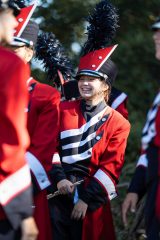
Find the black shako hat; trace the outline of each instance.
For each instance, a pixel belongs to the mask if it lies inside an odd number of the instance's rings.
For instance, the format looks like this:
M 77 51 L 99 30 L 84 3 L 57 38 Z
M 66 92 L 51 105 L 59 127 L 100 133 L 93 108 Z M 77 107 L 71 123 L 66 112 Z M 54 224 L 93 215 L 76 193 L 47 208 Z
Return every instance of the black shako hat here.
M 68 81 L 64 83 L 64 93 L 66 100 L 76 99 L 80 97 L 80 95 L 78 87 L 78 82 L 74 80 L 70 81 Z M 108 59 L 106 63 L 106 64 L 103 65 L 103 71 L 107 74 L 108 78 L 109 80 L 110 78 L 110 82 L 114 83 L 115 80 L 118 73 L 118 69 L 115 63 L 110 59 Z
M 88 18 L 89 25 L 87 29 L 88 30 L 87 34 L 88 38 L 84 45 L 82 57 L 81 56 L 76 78 L 79 79 L 80 76 L 85 75 L 96 77 L 99 77 L 104 79 L 108 85 L 112 86 L 112 78 L 109 77 L 110 72 L 108 72 L 107 63 L 108 65 L 108 60 L 118 45 L 112 45 L 112 40 L 115 36 L 118 25 L 118 16 L 116 8 L 107 0 L 103 0 L 97 4 L 92 14 Z
M 111 83 L 113 84 L 116 78 L 118 73 L 118 69 L 115 63 L 110 59 L 109 59 L 105 62 L 107 63 L 103 65 L 102 70 L 103 71 L 105 72 L 110 80 Z
M 18 25 L 15 30 L 13 41 L 11 45 L 14 46 L 23 46 L 34 47 L 36 44 L 38 36 L 39 28 L 38 24 L 35 22 L 30 20 L 31 17 L 37 5 L 36 1 L 35 3 L 29 6 L 22 9 L 21 9 L 20 13 L 17 17 Z
M 33 42 L 33 46 L 35 46 L 37 42 L 38 35 L 39 29 L 39 25 L 35 22 L 30 20 L 24 30 L 21 35 L 21 38 L 30 41 L 28 42 Z
M 11 45 L 14 46 L 23 46 L 25 45 L 29 47 L 34 47 L 36 45 L 38 36 L 39 28 L 38 24 L 35 22 L 30 20 L 26 26 L 20 37 L 15 37 L 14 36 L 13 41 Z

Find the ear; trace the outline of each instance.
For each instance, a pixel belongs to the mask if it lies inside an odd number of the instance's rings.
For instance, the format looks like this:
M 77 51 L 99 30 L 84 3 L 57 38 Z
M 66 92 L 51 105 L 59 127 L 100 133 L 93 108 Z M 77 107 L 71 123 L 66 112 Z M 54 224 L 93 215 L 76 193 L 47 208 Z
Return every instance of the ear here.
M 29 62 L 30 62 L 33 57 L 34 54 L 34 50 L 33 50 L 29 48 L 27 48 L 26 57 L 26 61 Z

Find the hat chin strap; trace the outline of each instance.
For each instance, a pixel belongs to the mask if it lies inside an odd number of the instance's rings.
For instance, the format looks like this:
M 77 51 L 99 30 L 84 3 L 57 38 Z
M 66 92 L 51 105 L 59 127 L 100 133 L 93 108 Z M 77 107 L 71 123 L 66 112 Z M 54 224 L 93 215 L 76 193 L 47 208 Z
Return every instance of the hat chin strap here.
M 33 45 L 33 42 L 26 39 L 21 38 L 17 37 L 14 37 L 12 42 L 11 45 L 12 46 L 22 47 L 21 46 L 33 47 L 34 43 Z

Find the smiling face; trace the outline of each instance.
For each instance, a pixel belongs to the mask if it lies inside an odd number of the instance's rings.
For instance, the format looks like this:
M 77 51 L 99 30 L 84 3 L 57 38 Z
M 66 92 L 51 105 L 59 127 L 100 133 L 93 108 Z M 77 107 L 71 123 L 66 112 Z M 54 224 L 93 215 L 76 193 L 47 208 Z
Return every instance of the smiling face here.
M 158 30 L 154 32 L 153 37 L 153 38 L 155 45 L 155 52 L 156 50 L 155 55 L 158 60 L 160 60 L 160 29 L 158 29 Z
M 105 94 L 108 89 L 109 88 L 107 84 L 99 78 L 92 77 L 90 76 L 86 76 L 84 75 L 79 78 L 78 85 L 80 94 L 84 100 L 89 101 L 94 105 L 98 104 L 100 101 L 104 100 L 105 96 Z

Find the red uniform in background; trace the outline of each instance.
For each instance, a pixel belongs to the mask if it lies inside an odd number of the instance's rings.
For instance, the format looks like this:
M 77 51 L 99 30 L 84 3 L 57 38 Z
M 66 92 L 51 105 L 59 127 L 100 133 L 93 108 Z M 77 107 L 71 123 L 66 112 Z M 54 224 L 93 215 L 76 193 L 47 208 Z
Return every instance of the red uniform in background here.
M 39 231 L 37 240 L 51 240 L 51 234 L 50 217 L 49 215 L 46 188 L 51 184 L 47 174 L 48 171 L 51 170 L 52 164 L 52 160 L 56 150 L 57 144 L 59 125 L 59 109 L 60 95 L 58 91 L 54 88 L 46 84 L 42 84 L 31 78 L 28 78 L 27 85 L 29 93 L 29 101 L 27 111 L 28 116 L 27 127 L 29 132 L 30 138 L 30 145 L 26 153 L 26 158 L 28 162 L 31 171 L 33 187 L 34 213 L 34 218 Z M 31 6 L 23 9 L 18 17 L 19 24 L 17 28 L 16 28 L 14 40 L 12 43 L 17 54 L 26 62 L 31 62 L 37 42 L 39 28 L 38 24 L 30 20 L 31 15 L 35 8 L 36 3 Z M 30 58 L 25 58 L 29 51 L 30 55 Z M 20 50 L 22 50 L 22 47 L 25 54 L 20 54 Z
M 35 80 L 30 78 L 28 82 L 29 95 L 28 116 L 28 120 L 27 125 L 31 141 L 30 145 L 26 154 L 27 160 L 29 164 L 33 178 L 34 198 L 35 209 L 34 210 L 34 216 L 39 230 L 39 234 L 38 239 L 44 240 L 45 239 L 49 240 L 51 237 L 51 233 L 49 217 L 48 206 L 48 202 L 46 196 L 46 189 L 51 183 L 48 177 L 47 173 L 52 167 L 52 161 L 53 157 L 56 152 L 57 143 L 58 139 L 59 123 L 59 109 L 60 95 L 58 91 L 54 88 L 48 85 L 40 83 Z
M 122 114 L 122 116 L 126 118 L 127 120 L 128 118 L 128 114 L 127 103 L 128 95 L 127 97 L 126 93 L 122 92 L 116 88 L 114 87 L 112 87 L 112 88 L 109 100 L 109 106 L 110 106 L 117 111 Z
M 160 171 L 159 167 L 160 151 L 160 106 L 159 108 L 160 100 L 160 91 L 155 98 L 153 104 L 148 113 L 146 122 L 142 132 L 141 147 L 142 152 L 138 160 L 135 172 L 128 190 L 128 192 L 137 193 L 140 200 L 147 192 L 146 203 L 145 213 L 146 225 L 147 239 L 153 240 L 159 240 L 159 226 L 157 218 L 160 204 L 160 199 L 157 199 L 157 210 L 156 208 L 156 204 L 157 190 L 159 181 Z
M 134 210 L 135 206 L 140 199 L 146 194 L 145 203 L 144 213 L 145 217 L 145 222 L 146 238 L 149 240 L 160 240 L 160 90 L 154 100 L 152 105 L 149 110 L 146 118 L 146 122 L 144 126 L 142 131 L 141 144 L 141 154 L 138 160 L 137 166 L 130 184 L 127 195 L 123 203 L 122 208 L 122 215 L 125 225 L 127 221 L 127 214 L 129 209 Z M 154 23 L 151 27 L 153 31 L 153 38 L 155 46 L 155 56 L 157 60 L 160 60 L 160 50 L 159 46 L 160 36 L 160 16 Z
M 26 87 L 26 82 L 29 76 L 29 69 L 27 65 L 14 54 L 8 50 L 0 47 L 0 74 L 1 78 L 0 83 L 0 103 L 1 101 L 0 110 L 0 158 L 0 220 L 7 218 L 15 229 L 19 227 L 22 220 L 23 219 L 31 215 L 32 211 L 31 192 L 31 182 L 29 168 L 24 157 L 25 151 L 29 143 L 29 137 L 26 128 L 26 115 L 24 112 L 28 102 L 28 95 Z

